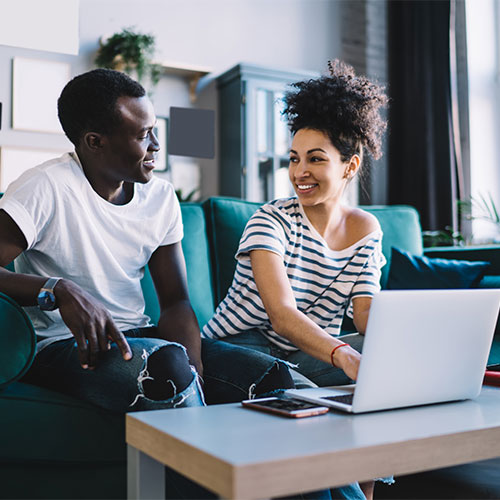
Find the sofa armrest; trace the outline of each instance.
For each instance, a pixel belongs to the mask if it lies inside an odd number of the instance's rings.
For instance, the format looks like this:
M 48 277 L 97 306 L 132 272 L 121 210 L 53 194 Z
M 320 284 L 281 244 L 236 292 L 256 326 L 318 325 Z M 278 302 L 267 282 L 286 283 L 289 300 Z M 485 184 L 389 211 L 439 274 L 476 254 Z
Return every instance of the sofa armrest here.
M 500 275 L 500 245 L 484 245 L 480 246 L 460 247 L 448 246 L 450 247 L 431 247 L 424 249 L 424 255 L 433 258 L 437 257 L 438 258 L 475 261 L 486 261 L 491 263 L 491 267 L 487 271 L 487 275 Z
M 22 308 L 13 300 L 0 292 L 0 389 L 1 389 L 24 375 L 30 367 L 36 352 L 36 335 L 32 323 Z

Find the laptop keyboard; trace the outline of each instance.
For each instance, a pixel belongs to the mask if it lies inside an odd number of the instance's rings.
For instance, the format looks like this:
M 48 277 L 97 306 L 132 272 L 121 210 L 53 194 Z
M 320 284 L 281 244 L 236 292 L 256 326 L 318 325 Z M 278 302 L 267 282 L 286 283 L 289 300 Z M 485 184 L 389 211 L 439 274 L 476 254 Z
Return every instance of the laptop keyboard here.
M 327 396 L 321 397 L 321 399 L 338 402 L 345 404 L 352 405 L 353 399 L 354 394 L 347 394 L 347 395 Z

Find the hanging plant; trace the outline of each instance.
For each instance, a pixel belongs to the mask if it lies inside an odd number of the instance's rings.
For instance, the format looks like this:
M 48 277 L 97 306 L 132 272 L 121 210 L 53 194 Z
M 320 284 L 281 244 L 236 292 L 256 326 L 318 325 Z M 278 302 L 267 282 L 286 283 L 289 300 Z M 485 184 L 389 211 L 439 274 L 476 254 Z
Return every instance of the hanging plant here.
M 95 63 L 98 67 L 113 69 L 124 72 L 136 78 L 141 83 L 148 79 L 153 89 L 159 81 L 162 69 L 161 65 L 154 63 L 153 58 L 155 54 L 155 39 L 154 35 L 134 32 L 132 28 L 125 28 L 120 32 L 113 35 L 100 43 L 100 47 L 95 58 Z

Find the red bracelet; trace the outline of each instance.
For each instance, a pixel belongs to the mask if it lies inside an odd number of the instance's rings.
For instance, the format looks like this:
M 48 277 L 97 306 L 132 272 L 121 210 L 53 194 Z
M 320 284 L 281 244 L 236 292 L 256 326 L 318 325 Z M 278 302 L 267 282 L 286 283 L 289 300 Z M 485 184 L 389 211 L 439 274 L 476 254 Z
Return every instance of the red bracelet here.
M 350 345 L 347 343 L 342 343 L 332 349 L 330 357 L 331 357 L 331 362 L 332 366 L 336 366 L 334 362 L 334 354 L 336 350 L 342 347 Z

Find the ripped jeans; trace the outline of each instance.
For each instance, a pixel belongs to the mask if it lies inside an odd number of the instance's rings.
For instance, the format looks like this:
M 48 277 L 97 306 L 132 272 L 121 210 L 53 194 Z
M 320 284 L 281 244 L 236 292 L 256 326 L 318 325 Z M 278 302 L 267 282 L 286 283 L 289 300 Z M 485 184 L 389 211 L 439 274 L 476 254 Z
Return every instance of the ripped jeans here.
M 94 370 L 85 370 L 81 368 L 74 339 L 59 340 L 48 345 L 39 352 L 23 381 L 64 393 L 114 412 L 123 413 L 127 412 L 191 406 L 201 406 L 205 404 L 205 392 L 207 404 L 234 402 L 294 386 L 286 364 L 276 358 L 248 349 L 209 339 L 202 339 L 202 359 L 204 367 L 204 389 L 196 371 L 189 364 L 185 349 L 182 345 L 154 337 L 157 327 L 146 327 L 124 332 L 133 354 L 132 360 L 124 361 L 118 348 L 113 342 L 109 351 L 101 353 L 99 362 Z M 163 377 L 164 384 L 158 388 L 153 386 L 154 381 Z M 152 362 L 156 356 L 156 367 Z

